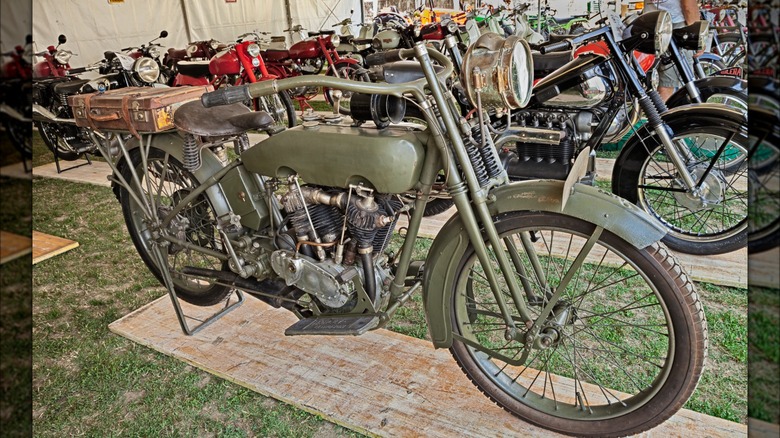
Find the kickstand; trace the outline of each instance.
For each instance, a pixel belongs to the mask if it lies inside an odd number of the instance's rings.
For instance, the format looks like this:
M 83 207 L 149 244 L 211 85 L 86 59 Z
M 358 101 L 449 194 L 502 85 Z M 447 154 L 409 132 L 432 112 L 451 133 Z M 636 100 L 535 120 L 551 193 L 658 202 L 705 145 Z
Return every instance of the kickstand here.
M 161 266 L 162 276 L 177 317 L 183 332 L 187 335 L 194 335 L 214 322 L 223 316 L 241 305 L 245 300 L 244 294 L 238 290 L 233 290 L 236 295 L 236 301 L 232 303 L 230 294 L 225 302 L 223 308 L 207 318 L 202 320 L 197 318 L 185 315 L 175 291 L 174 285 L 165 259 L 162 255 L 161 248 L 157 245 L 153 245 L 153 252 L 158 261 L 158 266 Z M 187 318 L 201 322 L 192 329 L 187 322 Z
M 92 164 L 88 154 L 84 153 L 83 155 L 87 162 L 79 164 L 63 169 L 61 169 L 60 164 L 60 160 L 58 152 L 55 147 L 54 155 L 57 172 L 58 174 L 69 170 L 88 165 Z

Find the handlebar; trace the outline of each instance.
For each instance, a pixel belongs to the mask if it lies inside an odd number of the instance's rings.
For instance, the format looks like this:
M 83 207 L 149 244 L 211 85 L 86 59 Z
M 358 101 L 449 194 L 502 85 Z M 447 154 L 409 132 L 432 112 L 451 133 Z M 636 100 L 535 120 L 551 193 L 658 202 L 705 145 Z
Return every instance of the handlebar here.
M 410 82 L 395 84 L 362 82 L 333 77 L 304 75 L 278 80 L 270 80 L 226 88 L 203 94 L 200 99 L 204 107 L 209 107 L 243 102 L 250 99 L 304 86 L 320 86 L 367 94 L 393 95 L 398 96 L 408 92 L 422 94 L 424 85 L 428 83 L 425 78 Z M 431 48 L 427 48 L 427 54 L 445 68 L 437 73 L 439 80 L 445 81 L 453 72 L 453 64 L 447 56 Z M 405 49 L 393 50 L 390 58 L 400 60 L 408 59 L 414 57 L 415 49 Z
M 564 40 L 562 41 L 542 46 L 539 47 L 539 53 L 544 54 L 550 52 L 562 51 L 566 50 L 571 49 L 572 45 L 572 40 Z
M 69 76 L 71 75 L 75 75 L 83 73 L 90 71 L 97 70 L 102 67 L 100 66 L 102 65 L 93 65 L 84 67 L 76 68 L 71 68 L 65 71 L 65 74 Z

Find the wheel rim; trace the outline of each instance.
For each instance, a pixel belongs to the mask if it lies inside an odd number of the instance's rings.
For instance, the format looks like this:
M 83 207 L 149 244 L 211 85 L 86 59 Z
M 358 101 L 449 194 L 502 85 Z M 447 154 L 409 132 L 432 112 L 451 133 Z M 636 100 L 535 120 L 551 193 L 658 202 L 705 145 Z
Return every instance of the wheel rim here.
M 552 416 L 569 419 L 595 421 L 622 416 L 645 405 L 658 393 L 670 374 L 674 356 L 674 335 L 668 311 L 657 291 L 643 273 L 620 252 L 600 240 L 562 295 L 561 300 L 568 303 L 570 321 L 559 327 L 559 339 L 547 349 L 532 348 L 525 365 L 514 366 L 467 345 L 467 351 L 487 378 L 515 401 Z M 492 293 L 482 275 L 483 268 L 473 255 L 461 272 L 455 297 L 455 327 L 462 336 L 509 357 L 518 358 L 524 347 L 521 342 L 504 339 L 505 324 Z M 530 225 L 502 236 L 506 245 L 509 240 L 519 249 L 519 256 L 533 290 L 540 296 L 543 289 L 535 279 L 532 266 L 520 243 L 519 232 L 533 229 L 542 269 L 550 287 L 554 289 L 589 235 L 544 225 L 536 226 Z M 535 318 L 541 306 L 532 306 L 528 307 Z M 511 300 L 505 291 L 505 300 Z M 516 313 L 515 322 L 521 322 Z
M 750 240 L 758 240 L 775 233 L 780 225 L 778 214 L 780 206 L 780 151 L 777 145 L 772 142 L 777 137 L 770 134 L 767 128 L 761 136 L 750 136 L 751 152 L 749 163 L 750 193 L 748 231 Z
M 682 181 L 661 145 L 653 150 L 641 169 L 638 191 L 640 205 L 668 228 L 672 236 L 687 240 L 703 242 L 721 241 L 745 230 L 748 210 L 748 194 L 747 149 L 736 139 L 717 134 L 713 128 L 713 133 L 678 134 L 673 140 L 678 144 L 683 144 L 691 154 L 687 166 L 697 184 L 703 177 L 702 196 L 694 196 L 684 190 Z M 727 142 L 724 151 L 707 175 L 706 170 L 718 149 Z
M 172 210 L 173 205 L 184 199 L 197 184 L 194 177 L 169 155 L 148 157 L 147 172 L 143 172 L 143 166 L 139 163 L 136 167 L 143 189 L 140 193 L 136 190 L 142 199 L 153 202 L 159 220 Z M 171 225 L 159 232 L 163 234 L 172 235 L 184 241 L 216 251 L 222 252 L 222 240 L 215 226 L 215 214 L 205 195 L 200 195 L 193 200 L 171 221 Z M 162 254 L 166 258 L 173 282 L 178 289 L 183 289 L 192 294 L 206 293 L 215 285 L 202 279 L 185 275 L 180 272 L 183 267 L 189 266 L 217 270 L 222 270 L 223 261 L 174 243 L 167 243 L 162 245 Z M 152 247 L 154 243 L 152 221 L 132 198 L 128 205 L 133 230 L 150 259 L 156 261 Z
M 257 103 L 258 109 L 266 112 L 274 119 L 274 126 L 288 128 L 290 121 L 287 113 L 287 109 L 283 104 L 280 97 L 276 94 L 269 96 L 264 96 L 257 98 Z

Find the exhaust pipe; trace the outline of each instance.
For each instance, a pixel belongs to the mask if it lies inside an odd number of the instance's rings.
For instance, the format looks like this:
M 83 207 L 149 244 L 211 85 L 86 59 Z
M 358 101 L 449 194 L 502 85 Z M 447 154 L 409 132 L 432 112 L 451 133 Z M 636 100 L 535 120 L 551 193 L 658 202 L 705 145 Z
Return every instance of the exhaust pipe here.
M 31 122 L 32 120 L 26 117 L 22 114 L 12 107 L 4 103 L 0 104 L 0 113 L 4 114 L 15 120 L 22 122 Z
M 70 124 L 75 125 L 76 123 L 75 119 L 68 119 L 60 118 L 44 107 L 38 104 L 33 103 L 33 121 L 55 123 Z

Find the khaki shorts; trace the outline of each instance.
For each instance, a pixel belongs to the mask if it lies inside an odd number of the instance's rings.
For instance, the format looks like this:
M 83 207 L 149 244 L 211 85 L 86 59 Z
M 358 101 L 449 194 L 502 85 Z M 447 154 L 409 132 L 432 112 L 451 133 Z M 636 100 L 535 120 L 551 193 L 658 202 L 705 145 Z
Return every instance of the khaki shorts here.
M 683 85 L 679 76 L 677 68 L 673 62 L 669 64 L 662 64 L 658 67 L 659 79 L 659 87 L 677 88 Z M 693 64 L 693 58 L 694 52 L 690 50 L 679 49 L 684 61 L 689 67 L 690 71 L 694 71 Z

